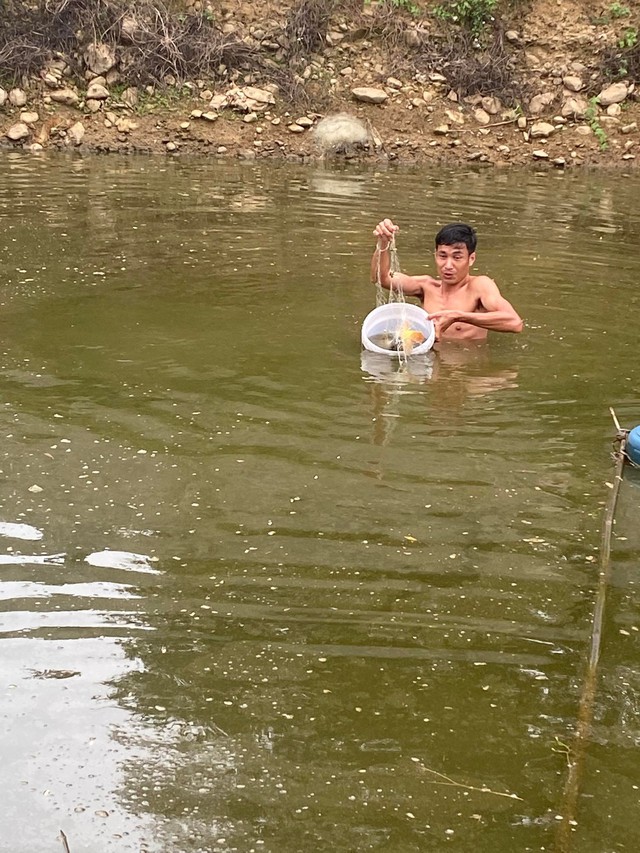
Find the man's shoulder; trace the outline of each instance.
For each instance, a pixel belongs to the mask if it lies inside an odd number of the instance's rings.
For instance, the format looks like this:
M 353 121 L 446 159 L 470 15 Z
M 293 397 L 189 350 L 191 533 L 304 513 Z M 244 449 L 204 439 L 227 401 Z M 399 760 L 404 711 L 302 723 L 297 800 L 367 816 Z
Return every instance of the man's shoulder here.
M 436 288 L 440 289 L 441 285 L 441 281 L 435 278 L 428 274 L 418 275 L 412 276 L 412 278 L 417 284 L 421 285 L 424 289 Z
M 469 276 L 469 283 L 474 289 L 481 290 L 485 290 L 488 288 L 493 288 L 497 287 L 496 282 L 488 276 L 483 274 Z

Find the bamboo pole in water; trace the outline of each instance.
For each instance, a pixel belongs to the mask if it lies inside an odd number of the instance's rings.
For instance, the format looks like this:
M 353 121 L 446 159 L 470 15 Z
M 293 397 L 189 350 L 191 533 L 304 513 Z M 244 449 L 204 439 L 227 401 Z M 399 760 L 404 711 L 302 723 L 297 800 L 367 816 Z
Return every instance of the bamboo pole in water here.
M 611 541 L 615 512 L 626 456 L 625 450 L 628 431 L 621 429 L 614 412 L 610 410 L 617 429 L 616 440 L 620 442 L 616 455 L 614 477 L 604 517 L 602 532 L 598 581 L 592 621 L 590 649 L 588 665 L 580 699 L 574 743 L 570 753 L 569 771 L 564 790 L 562 817 L 557 834 L 555 850 L 559 853 L 569 853 L 573 828 L 576 824 L 580 781 L 588 740 L 591 732 L 595 697 L 597 688 L 597 671 L 601 648 L 603 623 L 607 591 L 610 578 L 610 563 Z

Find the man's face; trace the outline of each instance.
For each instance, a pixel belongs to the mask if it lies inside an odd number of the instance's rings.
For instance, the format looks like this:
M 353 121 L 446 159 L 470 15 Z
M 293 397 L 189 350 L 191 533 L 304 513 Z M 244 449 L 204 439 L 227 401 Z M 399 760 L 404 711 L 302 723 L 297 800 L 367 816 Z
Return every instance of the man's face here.
M 435 261 L 440 279 L 448 284 L 456 284 L 462 281 L 468 276 L 470 268 L 474 262 L 476 257 L 475 252 L 470 253 L 464 243 L 458 243 L 451 245 L 441 245 L 436 249 L 435 256 Z

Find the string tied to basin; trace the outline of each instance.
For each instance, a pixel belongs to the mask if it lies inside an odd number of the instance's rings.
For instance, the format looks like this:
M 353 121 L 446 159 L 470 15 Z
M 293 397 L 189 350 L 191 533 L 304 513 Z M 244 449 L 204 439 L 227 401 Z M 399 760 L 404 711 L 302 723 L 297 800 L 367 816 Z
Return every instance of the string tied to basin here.
M 387 246 L 383 247 L 379 239 L 377 247 L 376 280 L 376 307 L 367 316 L 362 325 L 362 345 L 367 350 L 405 361 L 409 355 L 420 355 L 426 353 L 432 348 L 435 341 L 435 328 L 426 311 L 413 303 L 407 303 L 401 286 L 395 284 L 400 268 L 395 236 L 393 235 Z M 390 284 L 388 289 L 383 288 L 381 280 L 381 257 L 384 252 L 389 252 L 389 272 Z
M 377 247 L 376 292 L 376 306 L 378 307 L 391 302 L 405 303 L 405 298 L 404 293 L 400 287 L 394 286 L 394 278 L 400 271 L 400 267 L 396 242 L 395 234 L 393 234 L 386 248 L 383 248 L 381 239 L 378 240 Z M 387 291 L 381 284 L 381 257 L 383 252 L 389 252 L 389 265 L 390 287 Z

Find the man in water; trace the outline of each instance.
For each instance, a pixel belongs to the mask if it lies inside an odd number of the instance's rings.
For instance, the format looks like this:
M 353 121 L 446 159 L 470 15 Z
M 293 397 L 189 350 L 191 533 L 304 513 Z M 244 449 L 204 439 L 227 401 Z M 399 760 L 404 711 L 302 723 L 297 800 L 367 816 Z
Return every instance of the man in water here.
M 519 333 L 523 327 L 523 322 L 513 307 L 501 294 L 495 282 L 485 275 L 472 275 L 469 270 L 475 261 L 477 239 L 475 230 L 471 226 L 461 223 L 453 223 L 442 228 L 435 237 L 435 262 L 440 278 L 436 279 L 428 275 L 411 276 L 397 271 L 393 276 L 393 288 L 401 291 L 407 296 L 417 297 L 435 325 L 436 340 L 481 340 L 486 338 L 488 331 Z M 390 219 L 384 219 L 373 230 L 378 242 L 371 261 L 371 277 L 374 282 L 379 278 L 382 287 L 392 289 L 392 275 L 390 271 L 389 246 L 392 238 L 399 229 Z

